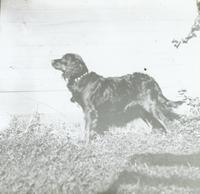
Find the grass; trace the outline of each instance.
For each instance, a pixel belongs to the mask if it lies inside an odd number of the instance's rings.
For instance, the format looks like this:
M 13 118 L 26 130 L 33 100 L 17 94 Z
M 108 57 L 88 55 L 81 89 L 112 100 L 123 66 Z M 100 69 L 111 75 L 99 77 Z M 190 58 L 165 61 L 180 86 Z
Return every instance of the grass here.
M 131 193 L 146 194 L 170 193 L 177 194 L 200 194 L 200 121 L 198 109 L 200 103 L 195 102 L 197 106 L 187 97 L 184 101 L 190 100 L 192 116 L 183 117 L 181 120 L 171 124 L 170 129 L 166 135 L 155 133 L 150 133 L 142 132 L 133 125 L 123 129 L 113 128 L 102 136 L 97 135 L 87 146 L 80 138 L 74 139 L 71 134 L 72 129 L 77 132 L 82 130 L 80 125 L 69 126 L 64 124 L 57 125 L 53 124 L 48 125 L 42 124 L 40 113 L 35 113 L 30 119 L 14 116 L 11 121 L 8 129 L 0 132 L 0 193 L 5 194 L 69 194 L 93 194 L 97 193 L 106 194 L 127 194 Z

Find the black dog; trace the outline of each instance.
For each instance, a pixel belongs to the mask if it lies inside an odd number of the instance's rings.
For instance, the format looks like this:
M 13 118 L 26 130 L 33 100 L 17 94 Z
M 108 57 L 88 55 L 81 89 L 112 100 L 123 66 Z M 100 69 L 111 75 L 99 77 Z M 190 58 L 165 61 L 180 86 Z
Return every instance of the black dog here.
M 86 134 L 87 142 L 89 139 L 89 131 L 93 130 L 99 133 L 103 133 L 110 125 L 121 126 L 137 118 L 142 118 L 146 123 L 151 125 L 155 129 L 160 129 L 164 132 L 166 132 L 165 124 L 167 121 L 179 118 L 179 116 L 172 109 L 183 103 L 181 101 L 175 102 L 171 101 L 164 97 L 160 88 L 156 81 L 151 77 L 142 73 L 137 73 L 129 74 L 119 77 L 111 77 L 105 78 L 93 72 L 89 72 L 82 58 L 78 55 L 69 53 L 71 54 L 66 54 L 60 59 L 53 60 L 52 64 L 55 69 L 62 71 L 63 78 L 68 82 L 67 86 L 72 94 L 71 102 L 76 102 L 81 106 L 85 115 L 86 127 Z

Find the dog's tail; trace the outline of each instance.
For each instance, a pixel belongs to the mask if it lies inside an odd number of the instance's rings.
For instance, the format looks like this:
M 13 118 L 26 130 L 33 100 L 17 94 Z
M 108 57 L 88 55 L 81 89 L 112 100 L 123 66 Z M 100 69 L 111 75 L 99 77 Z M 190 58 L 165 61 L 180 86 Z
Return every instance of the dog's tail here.
M 160 96 L 159 94 L 159 102 L 160 106 L 159 104 L 160 109 L 165 116 L 167 118 L 172 121 L 177 119 L 177 120 L 181 118 L 181 114 L 177 113 L 178 107 L 182 105 L 185 102 L 183 101 L 173 101 L 169 100 L 161 94 Z
M 157 99 L 158 101 L 160 105 L 161 105 L 167 109 L 170 109 L 168 110 L 175 108 L 177 108 L 185 102 L 183 101 L 172 101 L 168 99 L 164 96 L 160 87 L 156 81 L 152 78 L 151 79 L 151 83 L 150 81 L 151 85 L 150 83 L 151 88 L 149 88 L 153 91 L 152 95 L 153 96 L 155 96 L 156 93 Z M 153 90 L 152 89 L 153 86 Z
M 183 101 L 172 101 L 168 99 L 161 93 L 160 93 L 158 97 L 160 99 L 158 99 L 160 103 L 161 103 L 167 107 L 170 108 L 177 108 L 183 104 L 185 102 Z
M 173 108 L 177 108 L 183 104 L 185 102 L 183 101 L 168 101 L 168 104 L 167 105 Z

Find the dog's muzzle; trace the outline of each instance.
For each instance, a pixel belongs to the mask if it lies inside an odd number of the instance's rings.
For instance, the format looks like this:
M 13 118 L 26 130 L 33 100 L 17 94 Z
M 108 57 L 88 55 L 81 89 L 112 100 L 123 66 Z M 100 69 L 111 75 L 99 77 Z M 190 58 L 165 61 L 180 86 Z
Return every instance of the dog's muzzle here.
M 52 60 L 51 63 L 51 64 L 54 68 L 59 70 L 60 68 L 60 66 L 59 59 L 54 59 L 56 60 Z

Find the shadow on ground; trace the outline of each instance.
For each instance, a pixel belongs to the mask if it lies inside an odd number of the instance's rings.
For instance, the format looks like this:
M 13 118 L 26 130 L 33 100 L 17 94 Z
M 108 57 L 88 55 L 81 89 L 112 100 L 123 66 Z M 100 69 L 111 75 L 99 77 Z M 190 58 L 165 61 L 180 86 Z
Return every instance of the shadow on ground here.
M 168 177 L 160 175 L 158 176 L 147 174 L 143 172 L 137 171 L 133 169 L 132 171 L 125 170 L 120 173 L 118 177 L 109 187 L 106 191 L 98 193 L 101 194 L 117 194 L 120 187 L 120 186 L 125 185 L 138 185 L 139 182 L 139 187 L 142 188 L 146 186 L 155 187 L 159 185 L 161 185 L 167 187 L 173 186 L 183 188 L 189 188 L 197 190 L 200 192 L 200 179 L 196 179 L 178 176 L 179 175 L 172 175 Z M 148 167 L 157 167 L 155 168 L 164 167 L 169 167 L 180 166 L 185 167 L 186 173 L 188 168 L 193 167 L 200 167 L 200 153 L 194 154 L 182 155 L 168 154 L 170 153 L 162 154 L 152 154 L 148 153 L 150 154 L 137 154 L 131 157 L 130 162 L 131 165 L 140 164 L 144 164 Z M 144 193 L 141 191 L 140 189 L 140 193 Z
M 188 167 L 188 164 L 192 166 L 200 167 L 200 153 L 193 154 L 177 155 L 168 153 L 160 154 L 154 154 L 148 153 L 150 154 L 135 154 L 135 155 L 131 157 L 131 163 L 139 162 L 140 163 L 145 163 L 151 165 L 168 166 L 181 165 L 183 166 L 187 165 Z

